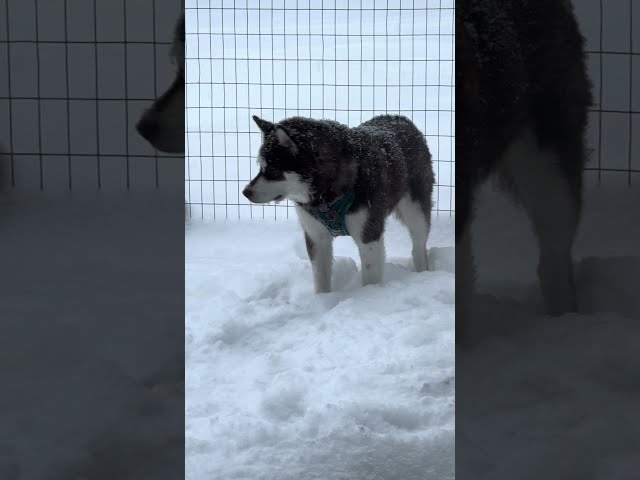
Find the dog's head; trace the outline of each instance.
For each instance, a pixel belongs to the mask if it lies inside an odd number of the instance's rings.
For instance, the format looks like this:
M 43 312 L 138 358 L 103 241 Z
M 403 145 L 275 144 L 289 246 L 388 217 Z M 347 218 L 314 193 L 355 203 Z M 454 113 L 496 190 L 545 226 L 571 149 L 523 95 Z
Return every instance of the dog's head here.
M 183 13 L 179 19 L 176 27 L 171 52 L 171 57 L 176 66 L 176 73 L 173 83 L 161 96 L 157 98 L 149 109 L 144 112 L 137 124 L 136 128 L 140 135 L 158 150 L 168 153 L 184 153 L 185 149 L 185 94 L 184 69 L 185 21 Z
M 351 184 L 355 175 L 355 163 L 351 158 L 349 141 L 345 141 L 345 132 L 348 128 L 335 122 L 324 120 L 320 121 L 298 117 L 287 119 L 275 124 L 253 115 L 254 120 L 262 133 L 262 143 L 257 158 L 260 170 L 243 191 L 243 195 L 253 203 L 265 203 L 287 199 L 302 204 L 307 204 L 329 194 L 339 194 L 347 184 Z

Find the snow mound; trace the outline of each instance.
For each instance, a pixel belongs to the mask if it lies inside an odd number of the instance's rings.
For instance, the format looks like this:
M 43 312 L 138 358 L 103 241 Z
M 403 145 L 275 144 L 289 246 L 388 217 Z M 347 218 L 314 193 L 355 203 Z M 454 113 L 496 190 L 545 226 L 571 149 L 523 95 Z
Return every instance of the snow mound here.
M 187 479 L 218 479 L 344 479 L 367 478 L 419 480 L 453 478 L 454 430 L 454 330 L 453 219 L 435 217 L 429 246 L 433 270 L 417 274 L 410 264 L 410 239 L 401 225 L 391 220 L 386 237 L 387 255 L 384 284 L 361 287 L 357 249 L 350 238 L 336 239 L 333 278 L 334 292 L 315 296 L 301 229 L 295 221 L 271 222 L 191 223 L 186 236 L 186 376 Z

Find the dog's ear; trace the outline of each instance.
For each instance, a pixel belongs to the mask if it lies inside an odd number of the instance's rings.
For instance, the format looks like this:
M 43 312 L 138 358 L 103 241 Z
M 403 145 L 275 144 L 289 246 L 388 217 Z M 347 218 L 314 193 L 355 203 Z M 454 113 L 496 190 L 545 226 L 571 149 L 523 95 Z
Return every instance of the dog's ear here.
M 294 156 L 297 152 L 297 147 L 295 143 L 291 139 L 287 130 L 281 125 L 277 124 L 275 127 L 275 132 L 278 139 L 279 145 L 283 147 L 288 149 Z
M 264 120 L 253 114 L 252 118 L 262 132 L 265 135 L 271 132 L 274 128 L 274 124 L 266 120 Z

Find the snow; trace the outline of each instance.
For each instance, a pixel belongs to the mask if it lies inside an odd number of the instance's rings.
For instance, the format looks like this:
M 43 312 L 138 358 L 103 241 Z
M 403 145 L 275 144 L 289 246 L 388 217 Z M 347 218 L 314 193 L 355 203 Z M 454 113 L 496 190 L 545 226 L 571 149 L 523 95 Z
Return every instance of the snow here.
M 387 275 L 382 286 L 359 287 L 357 253 L 349 239 L 337 239 L 334 294 L 312 295 L 312 279 L 296 221 L 192 222 L 187 229 L 186 463 L 188 479 L 212 478 L 345 478 L 452 478 L 454 446 L 458 478 L 498 479 L 633 478 L 639 467 L 640 421 L 633 414 L 639 399 L 640 299 L 637 294 L 637 279 L 640 272 L 640 217 L 632 207 L 640 202 L 640 189 L 608 179 L 600 186 L 588 184 L 583 217 L 575 249 L 581 312 L 553 319 L 543 315 L 535 273 L 535 246 L 527 219 L 521 211 L 487 188 L 480 197 L 475 246 L 478 274 L 474 346 L 456 353 L 454 374 L 453 322 L 454 298 L 453 218 L 436 217 L 429 247 L 436 271 L 419 274 L 411 272 L 405 232 L 394 221 L 389 225 Z
M 622 174 L 625 183 L 609 178 L 600 186 L 590 185 L 587 190 L 582 223 L 575 246 L 577 287 L 582 312 L 552 319 L 541 314 L 541 301 L 535 273 L 536 259 L 532 233 L 525 216 L 502 197 L 486 188 L 481 197 L 475 231 L 475 250 L 478 269 L 478 295 L 476 299 L 475 340 L 470 350 L 458 350 L 456 357 L 456 473 L 459 478 L 494 479 L 504 478 L 539 479 L 561 479 L 574 478 L 621 479 L 636 478 L 640 463 L 640 421 L 636 414 L 640 388 L 640 358 L 637 353 L 640 342 L 640 300 L 637 280 L 640 274 L 640 216 L 636 208 L 640 199 L 640 188 L 626 186 L 626 174 Z
M 336 239 L 333 292 L 316 296 L 301 229 L 295 220 L 222 222 L 192 221 L 186 231 L 186 471 L 187 479 L 365 479 L 453 479 L 454 439 L 454 280 L 453 218 L 443 215 L 435 217 L 429 243 L 433 271 L 417 274 L 411 269 L 409 236 L 400 224 L 391 219 L 386 237 L 387 259 L 384 284 L 361 287 L 357 249 L 349 237 Z
M 590 299 L 584 312 L 552 320 L 540 314 L 534 263 L 524 252 L 533 246 L 528 225 L 521 212 L 497 197 L 484 195 L 479 214 L 487 228 L 478 232 L 479 283 L 477 341 L 472 350 L 457 352 L 454 381 L 453 346 L 453 218 L 436 216 L 429 245 L 435 272 L 411 273 L 406 233 L 393 221 L 389 226 L 387 276 L 384 286 L 359 287 L 355 249 L 347 238 L 336 241 L 336 293 L 315 296 L 299 228 L 294 221 L 190 222 L 186 234 L 186 458 L 188 479 L 295 478 L 451 478 L 454 442 L 454 386 L 458 478 L 580 478 L 629 479 L 638 471 L 638 419 L 640 311 L 637 283 L 640 266 L 639 188 L 615 185 L 589 188 L 576 249 L 580 297 Z M 168 469 L 183 454 L 181 419 L 171 415 L 184 397 L 174 365 L 181 365 L 182 323 L 161 312 L 144 313 L 132 294 L 141 278 L 155 278 L 145 303 L 154 306 L 167 289 L 183 287 L 152 261 L 164 252 L 163 220 L 148 205 L 57 201 L 46 205 L 0 204 L 3 262 L 0 289 L 2 392 L 0 399 L 0 479 L 115 478 L 175 478 Z M 113 248 L 131 245 L 130 255 L 116 255 Z

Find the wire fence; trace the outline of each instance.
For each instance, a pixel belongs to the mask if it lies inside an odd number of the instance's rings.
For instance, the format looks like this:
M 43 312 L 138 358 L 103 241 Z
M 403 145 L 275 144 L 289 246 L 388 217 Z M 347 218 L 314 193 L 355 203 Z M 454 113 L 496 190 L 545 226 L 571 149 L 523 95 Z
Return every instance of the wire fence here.
M 256 173 L 255 157 L 261 138 L 250 119 L 253 113 L 274 120 L 293 115 L 331 118 L 353 126 L 378 113 L 395 112 L 410 116 L 424 133 L 434 156 L 437 179 L 436 211 L 447 213 L 455 212 L 453 143 L 455 139 L 454 76 L 454 5 L 452 0 L 187 0 L 186 5 L 187 30 L 185 191 L 193 217 L 240 218 L 259 216 L 278 218 L 289 215 L 289 205 L 258 207 L 247 204 L 239 192 L 246 181 Z M 140 112 L 170 83 L 173 71 L 168 59 L 171 37 L 180 5 L 170 0 L 113 1 L 109 0 L 56 0 L 52 2 L 0 0 L 4 21 L 0 21 L 0 173 L 5 186 L 18 190 L 117 190 L 161 187 L 173 172 L 164 166 L 183 157 L 159 155 L 132 130 Z M 585 175 L 594 183 L 620 178 L 631 185 L 640 176 L 640 90 L 633 85 L 640 79 L 640 36 L 632 32 L 640 20 L 640 8 L 630 0 L 574 2 L 587 43 L 588 59 L 596 103 L 591 111 L 588 141 L 591 152 Z
M 170 164 L 184 158 L 159 154 L 135 132 L 134 126 L 140 114 L 171 82 L 174 71 L 169 59 L 169 49 L 181 4 L 172 0 L 143 0 L 134 2 L 106 0 L 56 0 L 46 1 L 0 0 L 0 11 L 5 18 L 0 23 L 0 169 L 5 187 L 25 191 L 116 191 L 158 189 L 167 184 L 176 185 L 175 170 Z
M 640 6 L 632 0 L 599 0 L 587 2 L 574 1 L 577 16 L 586 39 L 587 60 L 593 85 L 594 105 L 591 111 L 587 140 L 590 152 L 585 174 L 587 181 L 593 183 L 618 182 L 623 181 L 630 185 L 640 179 L 640 89 L 633 87 L 640 79 L 640 35 L 634 35 L 634 25 L 640 24 Z
M 186 146 L 185 188 L 191 216 L 201 218 L 281 218 L 289 216 L 292 204 L 253 206 L 241 195 L 242 187 L 257 173 L 256 156 L 262 137 L 250 117 L 255 114 L 274 122 L 293 115 L 335 120 L 353 127 L 380 113 L 399 113 L 411 118 L 425 135 L 433 156 L 437 183 L 434 193 L 435 211 L 452 215 L 455 208 L 454 181 L 454 0 L 359 0 L 235 0 L 201 1 L 186 1 Z

